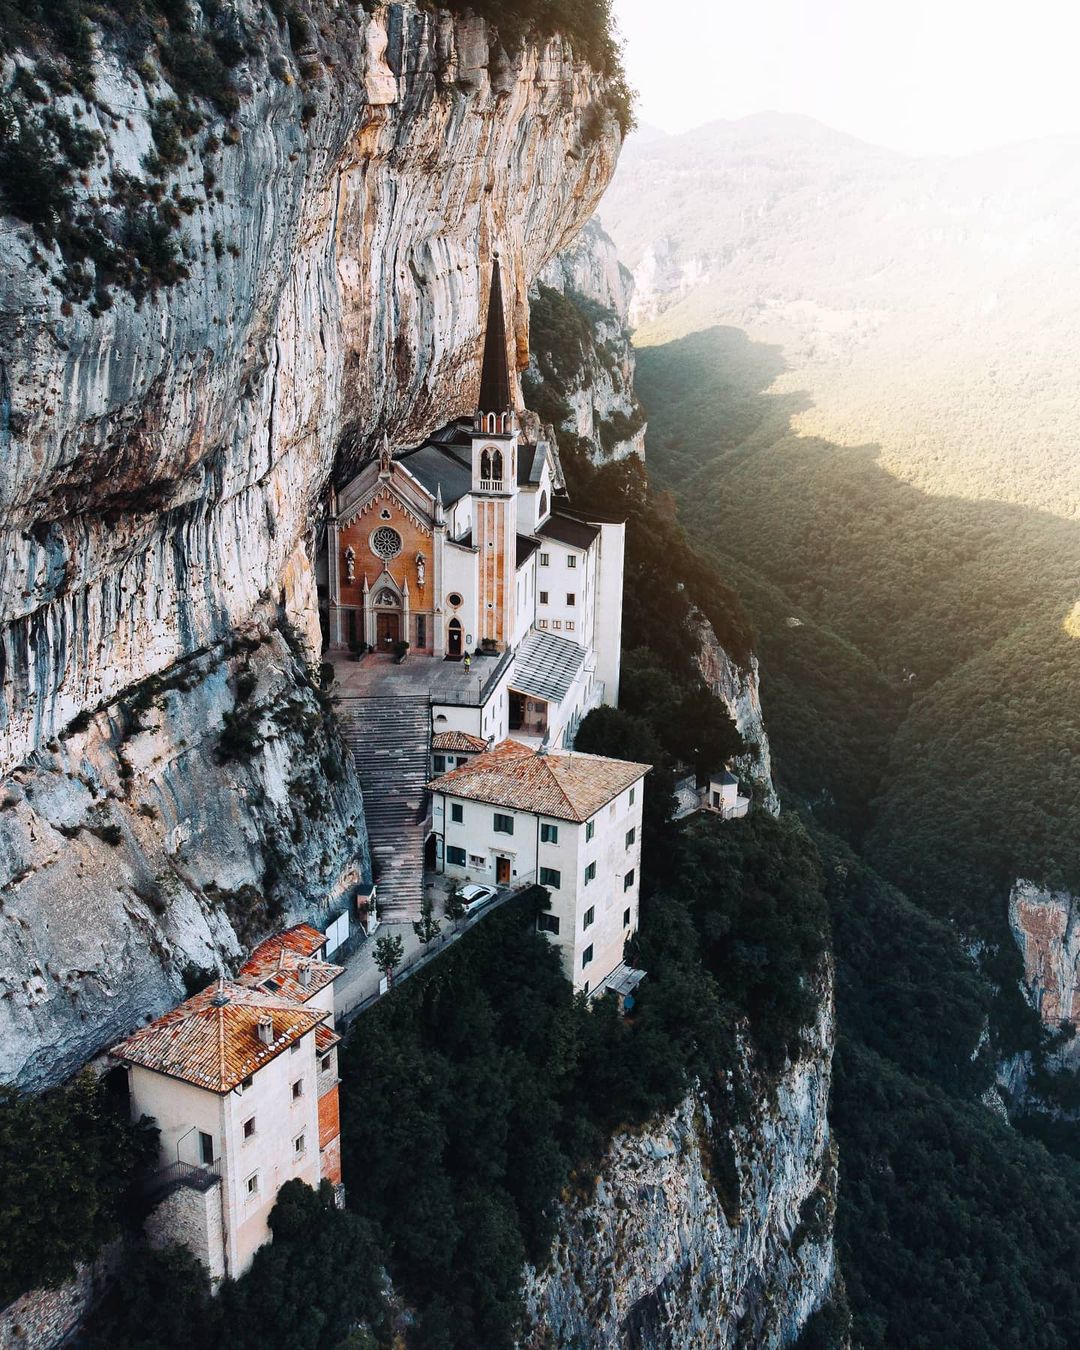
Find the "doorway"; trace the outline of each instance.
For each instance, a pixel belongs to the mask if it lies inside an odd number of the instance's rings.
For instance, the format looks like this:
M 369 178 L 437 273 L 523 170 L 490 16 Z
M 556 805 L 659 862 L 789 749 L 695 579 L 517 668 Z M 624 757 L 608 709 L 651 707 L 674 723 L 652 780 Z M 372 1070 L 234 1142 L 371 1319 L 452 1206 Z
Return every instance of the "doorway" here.
M 392 650 L 400 638 L 400 615 L 396 613 L 381 613 L 376 614 L 376 646 L 381 651 Z
M 509 885 L 511 878 L 511 862 L 510 858 L 502 856 L 496 856 L 496 881 L 497 885 L 502 886 Z
M 460 658 L 462 654 L 462 627 L 460 621 L 455 618 L 450 620 L 448 627 L 448 656 L 455 658 Z

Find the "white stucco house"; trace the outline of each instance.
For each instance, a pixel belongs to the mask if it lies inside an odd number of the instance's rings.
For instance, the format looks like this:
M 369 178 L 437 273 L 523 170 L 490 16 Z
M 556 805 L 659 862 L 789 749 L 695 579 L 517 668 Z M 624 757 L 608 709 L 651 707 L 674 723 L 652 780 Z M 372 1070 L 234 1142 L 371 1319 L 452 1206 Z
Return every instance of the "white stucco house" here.
M 326 936 L 308 925 L 299 925 L 260 944 L 234 980 L 221 980 L 134 1033 L 110 1053 L 127 1068 L 131 1117 L 152 1116 L 159 1129 L 159 1171 L 151 1186 L 156 1204 L 146 1224 L 151 1241 L 183 1244 L 206 1265 L 214 1283 L 244 1274 L 259 1247 L 270 1239 L 269 1218 L 282 1185 L 295 1177 L 316 1188 L 323 1179 L 341 1187 L 337 1058 L 332 985 L 343 969 L 320 958 Z
M 571 752 L 547 752 L 508 739 L 430 783 L 438 868 L 451 877 L 499 886 L 537 882 L 551 893 L 550 909 L 539 917 L 539 926 L 560 950 L 565 972 L 575 989 L 595 996 L 622 964 L 625 942 L 637 930 L 639 910 L 641 830 L 644 779 L 651 765 Z

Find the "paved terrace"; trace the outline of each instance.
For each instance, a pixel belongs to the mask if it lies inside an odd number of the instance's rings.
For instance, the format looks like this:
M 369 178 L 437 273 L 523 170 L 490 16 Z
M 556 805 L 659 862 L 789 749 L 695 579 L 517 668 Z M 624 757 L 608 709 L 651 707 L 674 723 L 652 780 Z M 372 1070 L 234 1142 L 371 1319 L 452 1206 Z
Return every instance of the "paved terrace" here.
M 466 670 L 464 661 L 452 661 L 421 654 L 409 653 L 405 661 L 398 665 L 393 657 L 382 653 L 367 653 L 359 662 L 344 652 L 328 652 L 327 657 L 334 668 L 335 681 L 334 692 L 343 698 L 366 697 L 427 697 L 437 702 L 478 706 L 485 690 L 502 671 L 510 656 L 473 656 L 471 670 Z

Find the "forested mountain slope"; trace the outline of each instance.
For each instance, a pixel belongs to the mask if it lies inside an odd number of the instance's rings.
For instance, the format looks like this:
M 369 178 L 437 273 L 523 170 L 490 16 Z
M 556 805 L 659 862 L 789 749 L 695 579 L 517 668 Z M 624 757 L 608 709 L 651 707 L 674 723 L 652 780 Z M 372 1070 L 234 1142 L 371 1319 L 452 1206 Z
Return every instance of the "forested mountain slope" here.
M 677 137 L 631 138 L 601 209 L 602 220 L 636 277 L 639 342 L 661 343 L 720 322 L 744 328 L 754 340 L 781 344 L 788 368 L 777 385 L 783 393 L 809 394 L 795 428 L 845 444 L 876 443 L 886 470 L 931 492 L 1022 503 L 1073 517 L 1080 515 L 1080 461 L 1074 451 L 1078 399 L 1073 374 L 1080 337 L 1077 283 L 1080 242 L 1080 162 L 1075 141 L 1063 138 L 960 158 L 915 158 L 869 146 L 804 118 L 763 115 L 736 122 L 717 122 Z
M 639 284 L 637 387 L 648 417 L 647 456 L 652 482 L 672 490 L 691 542 L 706 553 L 752 615 L 779 786 L 812 830 L 827 881 L 837 965 L 838 1050 L 832 1116 L 840 1146 L 838 1247 L 859 1346 L 1071 1345 L 1069 1296 L 1050 1274 L 1078 1261 L 1080 1190 L 1071 1075 L 1046 1078 L 1037 1066 L 1076 1041 L 1068 1030 L 1053 1044 L 1030 1006 L 1043 992 L 1035 981 L 1022 998 L 1023 965 L 1009 926 L 1010 890 L 1021 876 L 1059 891 L 1066 910 L 1080 891 L 1080 705 L 1078 467 L 1067 426 L 1073 395 L 1069 158 L 1058 145 L 957 163 L 906 160 L 798 120 L 762 118 L 631 148 L 601 213 Z M 1042 951 L 1051 966 L 1067 955 L 1049 939 Z M 1055 1124 L 1031 1116 L 1049 1105 Z

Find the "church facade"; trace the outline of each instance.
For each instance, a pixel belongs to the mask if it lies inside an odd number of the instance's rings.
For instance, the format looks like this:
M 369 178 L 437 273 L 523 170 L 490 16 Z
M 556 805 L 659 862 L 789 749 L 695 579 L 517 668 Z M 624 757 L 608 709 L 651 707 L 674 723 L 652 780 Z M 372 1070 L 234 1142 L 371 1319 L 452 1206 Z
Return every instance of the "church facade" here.
M 450 421 L 419 445 L 393 451 L 385 439 L 380 455 L 334 495 L 327 525 L 325 616 L 330 647 L 457 662 L 476 656 L 507 657 L 477 716 L 450 708 L 434 713 L 434 732 L 459 731 L 491 740 L 516 732 L 561 743 L 568 740 L 584 712 L 601 701 L 615 705 L 618 695 L 623 573 L 623 523 L 590 520 L 573 511 L 567 497 L 556 452 L 545 439 L 525 437 L 513 401 L 498 258 L 493 266 L 479 395 L 475 415 Z

